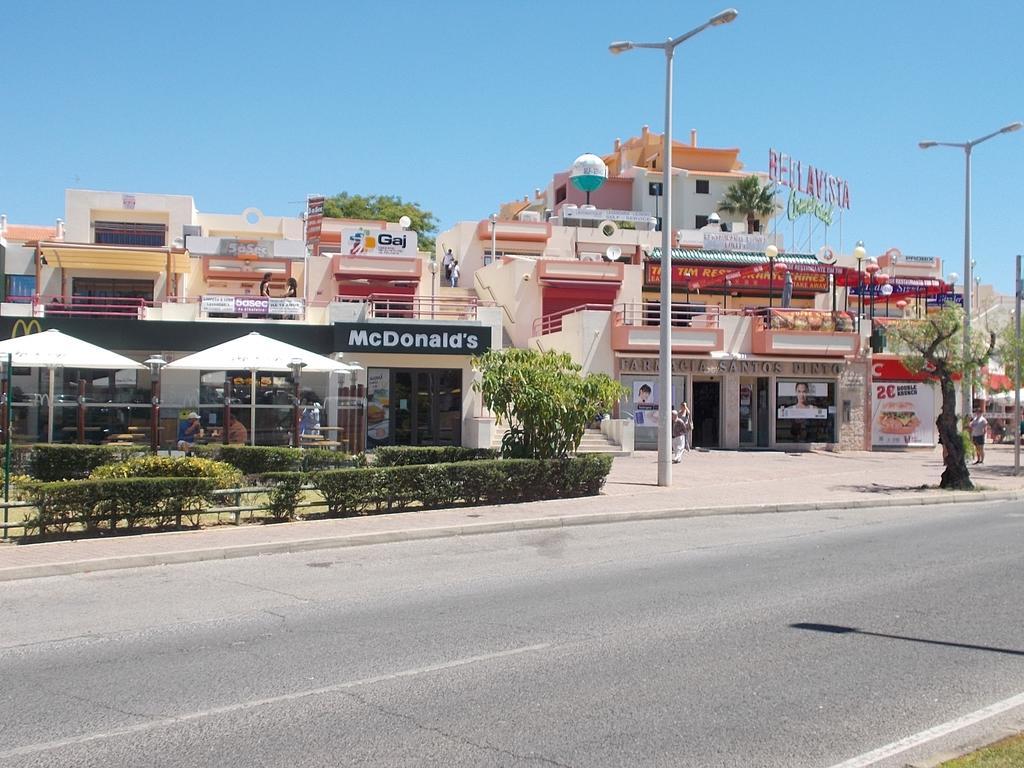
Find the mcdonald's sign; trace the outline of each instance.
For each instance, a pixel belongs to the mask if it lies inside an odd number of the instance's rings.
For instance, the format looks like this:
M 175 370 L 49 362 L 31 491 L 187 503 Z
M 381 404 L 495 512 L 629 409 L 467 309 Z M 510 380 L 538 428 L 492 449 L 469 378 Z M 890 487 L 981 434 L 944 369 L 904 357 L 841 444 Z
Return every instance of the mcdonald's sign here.
M 30 319 L 19 318 L 13 325 L 10 338 L 15 338 L 41 332 L 41 326 L 39 320 L 34 318 Z

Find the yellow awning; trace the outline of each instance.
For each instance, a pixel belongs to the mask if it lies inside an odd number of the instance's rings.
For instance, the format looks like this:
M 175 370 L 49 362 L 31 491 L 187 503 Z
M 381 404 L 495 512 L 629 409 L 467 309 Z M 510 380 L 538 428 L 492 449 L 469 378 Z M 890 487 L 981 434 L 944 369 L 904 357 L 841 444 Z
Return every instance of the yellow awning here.
M 144 248 L 83 244 L 45 243 L 39 243 L 39 252 L 48 267 L 81 270 L 115 271 L 149 273 L 163 273 L 167 271 L 169 259 L 171 271 L 176 274 L 187 274 L 190 270 L 189 254 L 185 251 L 162 248 Z

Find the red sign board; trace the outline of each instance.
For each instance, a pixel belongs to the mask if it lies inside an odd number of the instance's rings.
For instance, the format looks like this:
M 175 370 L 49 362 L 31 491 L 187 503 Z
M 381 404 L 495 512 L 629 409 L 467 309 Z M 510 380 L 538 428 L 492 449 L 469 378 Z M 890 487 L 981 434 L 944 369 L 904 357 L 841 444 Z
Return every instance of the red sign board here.
M 314 252 L 316 252 L 321 233 L 325 198 L 322 196 L 312 196 L 307 198 L 306 229 L 306 243 L 314 245 Z
M 672 281 L 674 285 L 691 290 L 722 290 L 725 286 L 726 276 L 736 272 L 735 268 L 707 266 L 673 265 L 672 272 Z M 729 281 L 729 289 L 754 288 L 766 291 L 772 286 L 781 291 L 784 279 L 781 275 L 776 275 L 773 282 L 767 264 L 762 268 L 754 270 L 744 270 L 742 275 Z M 827 273 L 807 272 L 792 270 L 793 286 L 794 292 L 811 293 L 827 291 L 829 286 Z M 645 272 L 645 283 L 649 285 L 659 285 L 661 276 L 661 264 L 647 262 Z

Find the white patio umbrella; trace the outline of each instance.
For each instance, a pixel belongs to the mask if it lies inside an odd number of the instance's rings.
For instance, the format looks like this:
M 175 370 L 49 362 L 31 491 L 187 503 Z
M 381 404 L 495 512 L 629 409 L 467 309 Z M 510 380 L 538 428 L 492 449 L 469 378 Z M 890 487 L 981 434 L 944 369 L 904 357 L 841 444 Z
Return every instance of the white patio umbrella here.
M 302 371 L 313 372 L 348 373 L 363 369 L 359 365 L 344 363 L 281 341 L 253 332 L 252 333 L 189 355 L 166 365 L 164 370 L 245 370 L 251 372 L 250 443 L 255 446 L 255 425 L 256 375 L 257 371 L 291 372 L 294 361 L 302 361 Z
M 25 367 L 49 368 L 48 416 L 48 443 L 53 441 L 55 374 L 56 367 L 84 368 L 113 370 L 144 369 L 144 366 L 122 355 L 63 333 L 55 329 L 38 333 L 26 335 L 0 342 L 0 360 L 6 360 L 9 354 L 12 366 Z

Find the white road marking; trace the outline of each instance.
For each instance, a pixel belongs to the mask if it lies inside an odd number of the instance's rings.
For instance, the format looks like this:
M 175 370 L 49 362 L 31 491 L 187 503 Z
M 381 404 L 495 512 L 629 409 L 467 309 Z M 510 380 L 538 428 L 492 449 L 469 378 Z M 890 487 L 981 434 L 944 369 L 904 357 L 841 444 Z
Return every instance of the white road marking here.
M 891 757 L 1013 709 L 1024 705 L 1024 692 L 968 714 L 871 751 L 830 767 L 833 768 L 864 768 Z
M 258 699 L 147 721 L 107 731 L 81 735 L 53 741 L 26 745 L 0 752 L 0 760 L 49 751 L 185 723 L 197 720 L 340 691 L 367 685 L 420 675 L 546 649 L 551 646 L 545 643 L 474 656 L 367 678 L 342 682 L 337 684 Z

